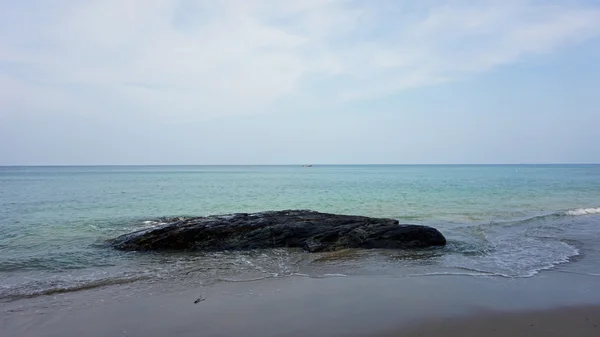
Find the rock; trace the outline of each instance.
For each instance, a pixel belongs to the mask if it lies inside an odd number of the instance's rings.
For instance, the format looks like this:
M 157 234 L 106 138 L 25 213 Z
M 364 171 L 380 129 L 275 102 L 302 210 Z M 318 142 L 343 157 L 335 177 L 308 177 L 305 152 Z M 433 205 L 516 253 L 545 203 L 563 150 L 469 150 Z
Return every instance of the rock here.
M 380 248 L 399 249 L 438 246 L 445 245 L 446 239 L 437 229 L 419 225 L 401 225 L 397 220 L 382 218 L 332 214 L 303 210 L 289 210 L 247 214 L 243 213 L 182 219 L 164 224 L 160 226 L 123 235 L 108 242 L 116 249 L 129 251 L 168 250 L 197 250 L 208 251 L 231 250 L 244 250 L 283 247 L 298 247 L 310 252 L 333 251 L 345 248 Z

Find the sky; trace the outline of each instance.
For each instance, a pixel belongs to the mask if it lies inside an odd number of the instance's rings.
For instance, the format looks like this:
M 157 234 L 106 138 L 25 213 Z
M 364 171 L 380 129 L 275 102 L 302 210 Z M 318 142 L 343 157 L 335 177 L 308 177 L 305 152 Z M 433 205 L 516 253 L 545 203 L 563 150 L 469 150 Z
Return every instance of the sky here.
M 85 0 L 0 0 L 0 165 L 311 164 L 403 164 L 600 163 L 600 0 L 361 0 Z

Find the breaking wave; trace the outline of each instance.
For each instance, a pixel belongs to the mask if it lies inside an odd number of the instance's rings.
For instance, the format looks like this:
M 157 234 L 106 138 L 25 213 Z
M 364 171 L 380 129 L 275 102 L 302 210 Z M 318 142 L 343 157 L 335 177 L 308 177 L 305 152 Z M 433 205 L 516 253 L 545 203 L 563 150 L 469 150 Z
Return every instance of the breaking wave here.
M 150 279 L 151 275 L 123 275 L 94 279 L 93 277 L 89 278 L 58 279 L 50 280 L 34 280 L 16 285 L 10 286 L 0 286 L 0 301 L 9 301 L 47 295 L 54 295 L 92 289 L 114 285 L 121 285 L 140 281 Z
M 597 208 L 579 208 L 571 210 L 569 210 L 563 213 L 564 215 L 573 216 L 589 215 L 596 214 L 600 214 L 600 207 L 595 207 Z

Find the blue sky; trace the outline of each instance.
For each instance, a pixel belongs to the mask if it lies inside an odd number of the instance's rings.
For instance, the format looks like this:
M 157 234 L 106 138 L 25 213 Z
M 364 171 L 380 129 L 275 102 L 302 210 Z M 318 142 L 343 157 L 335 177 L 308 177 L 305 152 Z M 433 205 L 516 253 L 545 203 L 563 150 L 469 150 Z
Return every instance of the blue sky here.
M 600 20 L 600 1 L 553 1 L 527 0 L 481 1 L 455 0 L 449 1 L 247 0 L 200 1 L 184 0 L 66 0 L 53 2 L 33 1 L 0 1 L 0 165 L 193 164 L 496 163 L 600 163 Z

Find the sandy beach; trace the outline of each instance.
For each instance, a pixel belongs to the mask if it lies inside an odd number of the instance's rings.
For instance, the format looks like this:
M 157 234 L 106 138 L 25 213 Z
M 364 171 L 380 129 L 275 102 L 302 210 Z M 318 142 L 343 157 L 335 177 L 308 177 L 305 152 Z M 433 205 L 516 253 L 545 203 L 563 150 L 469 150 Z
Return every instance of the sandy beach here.
M 371 277 L 344 277 L 312 278 L 299 276 L 243 282 L 227 282 L 190 289 L 169 289 L 168 285 L 161 285 L 151 292 L 122 297 L 114 296 L 132 290 L 123 287 L 107 288 L 41 297 L 34 300 L 11 302 L 5 305 L 2 316 L 3 336 L 23 337 L 128 336 L 175 336 L 180 337 L 203 336 L 477 336 L 597 336 L 600 331 L 600 294 L 596 291 L 597 277 L 558 272 L 547 272 L 530 279 L 488 278 L 457 276 L 407 277 L 403 278 Z
M 429 319 L 416 326 L 376 335 L 382 337 L 405 336 L 433 337 L 448 336 L 479 337 L 483 336 L 490 337 L 510 336 L 515 337 L 527 336 L 540 337 L 596 336 L 600 335 L 600 306 L 586 306 L 582 307 L 568 307 L 542 310 L 518 312 L 507 312 L 485 313 L 462 319 Z

